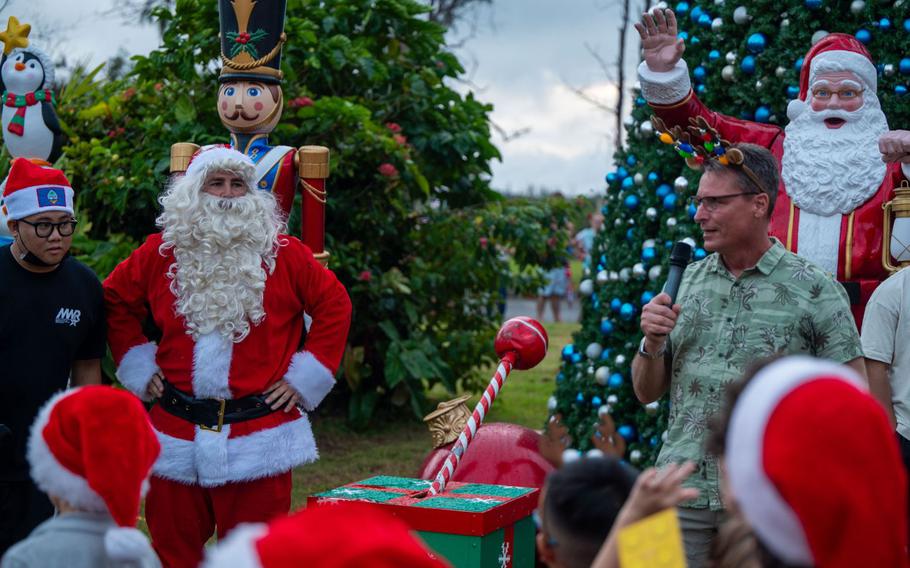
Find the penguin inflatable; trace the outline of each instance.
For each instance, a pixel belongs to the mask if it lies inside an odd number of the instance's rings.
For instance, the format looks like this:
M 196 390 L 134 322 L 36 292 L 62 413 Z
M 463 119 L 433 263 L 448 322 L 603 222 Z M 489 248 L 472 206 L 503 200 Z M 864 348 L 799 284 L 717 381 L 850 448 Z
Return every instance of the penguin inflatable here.
M 54 68 L 49 56 L 36 47 L 15 48 L 0 61 L 0 85 L 3 89 L 2 102 L 2 138 L 11 156 L 54 163 L 61 154 L 65 140 L 54 108 L 55 100 L 53 90 Z

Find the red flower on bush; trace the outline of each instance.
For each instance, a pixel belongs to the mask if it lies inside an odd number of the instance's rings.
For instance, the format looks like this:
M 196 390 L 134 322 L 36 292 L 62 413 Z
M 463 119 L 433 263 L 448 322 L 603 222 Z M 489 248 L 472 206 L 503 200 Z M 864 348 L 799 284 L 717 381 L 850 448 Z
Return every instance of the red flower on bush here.
M 156 91 L 160 91 L 162 90 L 164 86 L 162 82 L 157 82 L 156 84 L 155 82 L 154 88 Z
M 123 100 L 128 100 L 133 97 L 136 93 L 136 89 L 134 87 L 130 87 L 126 89 L 125 89 L 122 95 Z
M 407 139 L 404 135 L 398 134 L 394 134 L 393 138 L 399 145 L 403 146 L 407 145 Z
M 385 125 L 391 132 L 396 133 L 400 133 L 402 129 L 401 126 L 396 123 L 390 122 L 385 124 Z
M 361 281 L 366 282 L 370 282 L 372 278 L 372 273 L 368 270 L 364 270 L 359 274 L 358 279 Z
M 378 170 L 380 174 L 386 177 L 390 178 L 398 176 L 398 172 L 397 168 L 393 165 L 389 163 L 384 163 L 379 166 Z
M 485 237 L 481 237 L 479 240 L 480 246 L 485 250 L 488 246 L 488 239 Z
M 306 96 L 298 97 L 292 99 L 289 103 L 290 108 L 298 108 L 312 106 L 314 103 L 311 98 Z

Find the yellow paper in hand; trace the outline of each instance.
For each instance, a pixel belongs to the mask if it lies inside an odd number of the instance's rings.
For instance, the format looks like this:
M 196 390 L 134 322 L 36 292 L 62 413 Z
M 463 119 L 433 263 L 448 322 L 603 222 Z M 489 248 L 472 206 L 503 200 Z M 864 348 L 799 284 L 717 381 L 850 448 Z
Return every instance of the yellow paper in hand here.
M 618 551 L 621 568 L 686 568 L 685 557 L 676 509 L 670 508 L 646 518 L 621 530 L 618 537 Z

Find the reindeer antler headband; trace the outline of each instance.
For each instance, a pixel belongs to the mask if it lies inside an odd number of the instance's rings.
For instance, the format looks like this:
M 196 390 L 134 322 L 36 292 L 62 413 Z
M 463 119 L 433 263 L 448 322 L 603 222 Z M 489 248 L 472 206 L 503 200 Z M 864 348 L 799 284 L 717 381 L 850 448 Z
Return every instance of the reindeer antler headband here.
M 764 187 L 758 177 L 749 167 L 744 164 L 744 156 L 741 150 L 732 146 L 730 142 L 721 138 L 716 129 L 710 126 L 703 116 L 690 117 L 688 131 L 683 131 L 678 125 L 669 130 L 661 118 L 651 115 L 651 121 L 659 138 L 663 143 L 673 145 L 675 150 L 683 157 L 690 168 L 701 171 L 706 160 L 714 160 L 724 166 L 737 168 L 744 172 L 760 191 L 764 192 Z

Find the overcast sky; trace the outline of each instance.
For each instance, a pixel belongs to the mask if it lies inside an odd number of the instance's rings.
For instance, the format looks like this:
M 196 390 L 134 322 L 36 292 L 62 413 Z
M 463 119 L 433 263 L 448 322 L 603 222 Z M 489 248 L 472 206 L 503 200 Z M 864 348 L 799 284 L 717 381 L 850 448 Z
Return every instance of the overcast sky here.
M 464 40 L 464 45 L 456 50 L 469 72 L 467 81 L 455 88 L 475 91 L 478 99 L 494 104 L 493 121 L 507 136 L 528 129 L 526 133 L 507 140 L 498 132 L 493 137 L 503 156 L 502 162 L 493 162 L 495 189 L 522 194 L 531 186 L 575 195 L 601 191 L 605 174 L 611 167 L 614 119 L 573 93 L 572 88 L 581 88 L 599 100 L 615 101 L 616 90 L 586 46 L 596 51 L 612 65 L 617 52 L 619 15 L 618 3 L 607 0 L 494 0 L 492 7 L 480 7 L 471 23 L 462 24 L 450 34 L 453 40 Z M 157 31 L 151 26 L 141 26 L 111 12 L 117 0 L 11 0 L 0 16 L 3 28 L 10 14 L 33 25 L 32 40 L 74 60 L 101 63 L 122 47 L 130 54 L 146 53 L 158 45 Z M 632 29 L 628 39 L 627 81 L 634 81 L 634 70 L 637 59 L 637 36 Z

